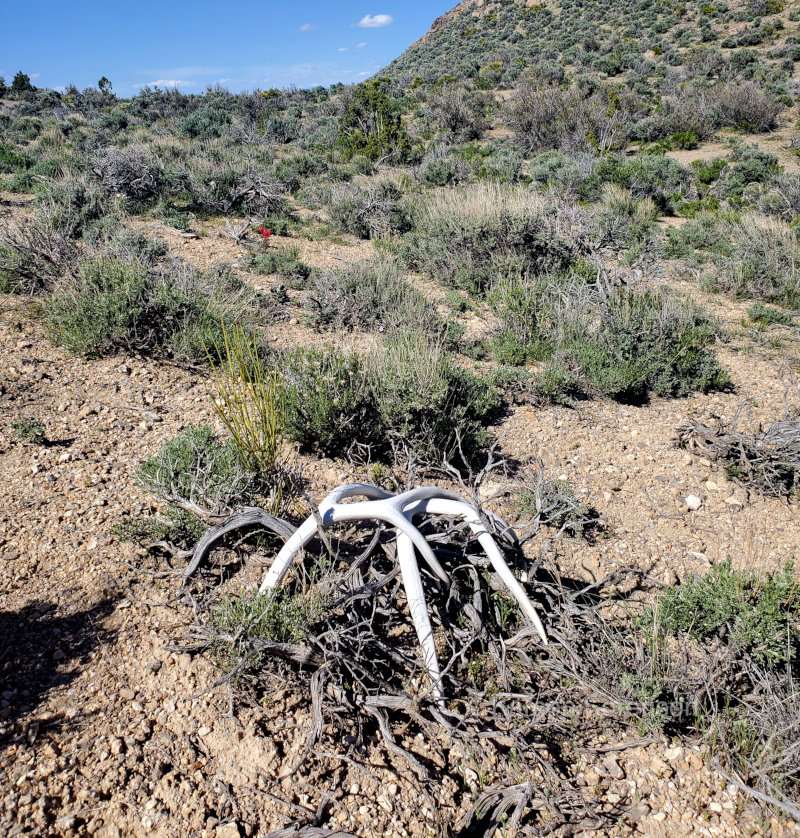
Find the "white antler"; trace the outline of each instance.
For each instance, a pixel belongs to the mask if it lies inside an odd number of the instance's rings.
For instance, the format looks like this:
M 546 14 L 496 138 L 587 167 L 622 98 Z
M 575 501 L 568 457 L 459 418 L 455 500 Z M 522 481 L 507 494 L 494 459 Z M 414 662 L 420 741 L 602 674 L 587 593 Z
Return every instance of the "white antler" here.
M 334 523 L 364 520 L 382 521 L 398 529 L 397 556 L 411 616 L 422 649 L 424 661 L 436 699 L 441 697 L 441 675 L 421 575 L 414 550 L 415 546 L 430 569 L 444 584 L 449 585 L 450 580 L 422 534 L 413 524 L 414 516 L 422 514 L 442 515 L 461 518 L 467 522 L 499 576 L 537 631 L 543 643 L 547 645 L 547 636 L 536 610 L 503 558 L 494 540 L 485 527 L 477 510 L 456 493 L 434 487 L 423 487 L 394 495 L 376 486 L 355 483 L 344 485 L 331 492 L 319 506 L 317 515 L 311 515 L 287 541 L 273 562 L 259 590 L 261 594 L 280 585 L 294 558 L 316 534 L 320 525 L 325 529 Z M 354 497 L 364 497 L 368 499 L 347 504 L 341 501 Z

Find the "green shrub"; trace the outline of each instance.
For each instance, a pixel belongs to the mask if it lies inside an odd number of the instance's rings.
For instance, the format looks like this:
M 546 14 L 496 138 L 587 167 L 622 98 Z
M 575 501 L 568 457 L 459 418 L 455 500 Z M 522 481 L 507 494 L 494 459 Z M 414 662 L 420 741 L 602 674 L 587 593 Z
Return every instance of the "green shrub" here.
M 46 304 L 46 319 L 51 339 L 75 353 L 93 356 L 112 351 L 125 343 L 135 328 L 145 308 L 150 284 L 150 278 L 146 267 L 136 262 L 128 262 L 100 257 L 86 260 L 81 265 L 80 278 L 74 287 L 64 286 L 54 292 Z M 161 312 L 156 312 L 156 318 L 147 317 L 141 326 L 152 330 L 160 328 L 158 319 Z
M 473 292 L 484 293 L 496 277 L 534 275 L 567 267 L 575 255 L 572 244 L 558 233 L 553 216 L 540 196 L 519 187 L 483 184 L 470 187 L 439 192 L 425 198 L 416 217 L 416 231 L 406 238 L 405 253 L 412 264 L 439 281 Z
M 300 260 L 300 250 L 298 246 L 276 247 L 265 248 L 257 245 L 248 249 L 247 253 L 241 261 L 242 268 L 263 275 L 278 274 L 287 278 L 295 284 L 302 284 L 311 274 L 311 268 Z
M 397 330 L 388 333 L 383 351 L 371 357 L 368 369 L 382 424 L 381 433 L 394 449 L 402 451 L 405 458 L 428 464 L 438 464 L 451 458 L 469 460 L 489 444 L 490 438 L 485 427 L 500 406 L 496 392 L 473 374 L 456 366 L 442 344 L 420 332 Z
M 731 244 L 731 251 L 728 258 L 716 260 L 722 269 L 714 276 L 714 287 L 742 299 L 753 299 L 779 303 L 795 309 L 800 305 L 800 245 L 793 229 L 781 220 L 747 214 L 727 225 L 727 237 Z
M 387 93 L 387 79 L 372 79 L 356 86 L 346 102 L 346 111 L 340 116 L 338 144 L 348 155 L 361 154 L 373 161 L 390 155 L 398 161 L 406 160 L 411 151 L 411 145 L 400 112 L 399 104 Z
M 440 464 L 443 459 L 470 457 L 485 447 L 489 440 L 485 426 L 500 405 L 495 391 L 473 375 L 455 366 L 441 344 L 420 333 L 398 331 L 388 334 L 382 350 L 365 359 L 333 350 L 300 350 L 286 357 L 283 365 L 286 396 L 287 433 L 307 450 L 316 450 L 329 456 L 340 456 L 369 448 L 374 457 L 385 460 L 393 455 L 406 462 L 415 461 L 423 465 Z
M 18 148 L 13 143 L 3 140 L 0 144 L 0 172 L 5 173 L 14 172 L 18 170 L 25 170 L 31 168 L 32 162 L 28 154 Z
M 658 215 L 656 204 L 649 198 L 635 199 L 628 190 L 611 184 L 606 184 L 603 190 L 602 197 L 593 218 L 593 227 L 594 239 L 597 243 L 618 251 L 627 250 L 629 259 L 650 247 L 653 227 Z
M 569 363 L 569 359 L 560 357 L 564 353 L 557 353 L 554 357 L 545 362 L 538 371 L 532 383 L 532 391 L 537 398 L 546 402 L 568 406 L 574 405 L 575 400 L 586 392 L 586 387 L 582 376 L 573 363 Z
M 83 260 L 77 278 L 61 282 L 44 304 L 45 322 L 52 340 L 72 351 L 90 357 L 111 354 L 119 350 L 167 354 L 180 358 L 201 359 L 206 357 L 206 347 L 222 343 L 221 325 L 223 321 L 240 319 L 247 324 L 263 305 L 261 297 L 231 274 L 210 272 L 200 275 L 182 264 L 173 264 L 167 273 L 154 272 L 139 262 L 98 256 Z
M 412 225 L 411 217 L 401 189 L 394 181 L 382 180 L 362 188 L 353 184 L 335 187 L 331 193 L 328 209 L 332 223 L 342 231 L 364 239 L 374 238 L 390 233 L 402 233 L 411 229 Z
M 124 519 L 110 528 L 110 534 L 121 541 L 131 541 L 146 547 L 152 544 L 164 541 L 183 550 L 191 550 L 206 531 L 206 526 L 197 518 L 185 510 L 169 505 L 163 518 L 147 515 Z
M 231 121 L 231 115 L 225 110 L 212 104 L 207 104 L 180 120 L 179 129 L 192 139 L 204 140 L 223 136 L 228 132 Z
M 168 250 L 164 240 L 151 238 L 140 231 L 124 225 L 118 217 L 111 215 L 96 221 L 86 229 L 83 238 L 86 243 L 98 247 L 102 246 L 106 253 L 124 260 L 138 262 L 149 267 L 154 266 L 166 256 Z
M 166 442 L 156 456 L 142 463 L 137 472 L 137 480 L 144 489 L 170 504 L 204 516 L 225 514 L 239 506 L 252 505 L 257 498 L 269 497 L 272 491 L 270 482 L 244 467 L 238 450 L 234 441 L 221 442 L 209 426 L 190 426 L 178 436 Z
M 28 417 L 19 417 L 11 420 L 11 427 L 15 438 L 21 441 L 28 442 L 38 445 L 44 445 L 47 441 L 45 425 L 40 420 L 32 419 Z
M 317 583 L 307 592 L 290 593 L 283 589 L 262 594 L 249 594 L 236 599 L 227 598 L 210 612 L 210 623 L 217 636 L 211 650 L 221 668 L 226 672 L 236 670 L 238 677 L 262 669 L 266 658 L 274 656 L 267 644 L 300 643 L 305 640 L 305 629 L 312 626 L 325 612 L 332 597 L 328 585 Z
M 564 347 L 575 355 L 588 379 L 603 393 L 621 401 L 642 401 L 651 390 L 662 396 L 686 396 L 693 392 L 727 388 L 730 379 L 708 347 L 716 340 L 716 329 L 695 305 L 678 302 L 668 294 L 620 290 L 611 296 L 604 307 L 600 329 L 589 340 L 569 343 Z
M 519 491 L 515 500 L 516 512 L 521 519 L 535 519 L 538 523 L 551 527 L 574 537 L 582 537 L 588 530 L 597 525 L 597 515 L 585 504 L 579 501 L 574 491 L 564 479 L 545 479 L 540 475 L 540 479 Z
M 423 185 L 430 187 L 441 187 L 456 184 L 466 179 L 466 172 L 456 159 L 451 156 L 438 154 L 425 157 L 420 167 L 420 180 Z
M 279 443 L 283 430 L 283 392 L 277 373 L 265 360 L 258 339 L 252 333 L 237 325 L 230 331 L 223 325 L 223 343 L 208 347 L 209 358 L 212 366 L 212 376 L 218 395 L 214 403 L 215 412 L 229 432 L 243 465 L 247 470 L 263 475 L 272 471 L 276 464 Z
M 760 303 L 756 303 L 748 309 L 748 316 L 751 321 L 763 327 L 776 324 L 787 326 L 792 326 L 794 322 L 794 317 L 787 312 Z
M 642 292 L 623 288 L 608 291 L 601 283 L 589 282 L 585 276 L 575 274 L 552 278 L 504 280 L 497 283 L 490 294 L 489 300 L 507 332 L 499 333 L 516 354 L 504 357 L 505 363 L 559 357 L 541 385 L 559 398 L 561 385 L 568 391 L 576 391 L 581 377 L 604 394 L 623 401 L 641 401 L 652 391 L 664 396 L 684 396 L 695 390 L 707 391 L 726 387 L 729 379 L 709 349 L 716 338 L 716 329 L 695 306 L 678 302 L 667 293 Z
M 668 634 L 687 634 L 701 641 L 714 636 L 724 637 L 726 643 L 747 653 L 756 660 L 773 666 L 789 661 L 796 661 L 800 647 L 800 586 L 795 578 L 793 565 L 789 562 L 781 572 L 761 575 L 758 571 L 734 570 L 729 559 L 713 566 L 705 577 L 692 577 L 682 585 L 668 590 L 658 598 L 658 623 L 661 631 Z M 643 617 L 643 625 L 653 624 L 651 612 Z
M 300 444 L 304 450 L 316 451 L 327 456 L 337 456 L 347 453 L 354 441 L 373 446 L 378 440 L 376 406 L 364 372 L 362 360 L 356 354 L 346 355 L 333 349 L 318 350 L 301 349 L 284 357 L 282 364 L 285 396 L 286 431 L 288 436 Z
M 669 258 L 693 258 L 697 255 L 695 251 L 707 251 L 711 254 L 722 256 L 730 255 L 732 251 L 732 245 L 729 238 L 729 230 L 723 220 L 715 213 L 700 211 L 696 216 L 677 228 L 668 228 L 664 254 Z
M 329 269 L 316 274 L 306 301 L 306 306 L 316 326 L 328 329 L 370 329 L 402 326 L 419 328 L 427 332 L 440 331 L 443 327 L 442 321 L 426 299 L 406 282 L 402 271 L 395 261 L 370 260 L 357 262 L 340 269 Z

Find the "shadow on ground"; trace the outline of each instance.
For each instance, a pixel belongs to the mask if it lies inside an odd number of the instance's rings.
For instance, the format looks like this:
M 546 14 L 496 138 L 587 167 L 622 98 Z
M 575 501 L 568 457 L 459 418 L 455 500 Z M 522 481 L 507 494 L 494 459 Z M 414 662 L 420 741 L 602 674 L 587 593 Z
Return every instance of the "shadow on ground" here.
M 117 633 L 102 628 L 101 623 L 113 611 L 117 597 L 107 597 L 88 609 L 65 615 L 57 613 L 57 605 L 46 601 L 33 601 L 17 611 L 0 610 L 0 718 L 4 721 L 11 721 L 35 710 L 49 691 L 68 684 L 78 675 L 90 652 L 99 646 L 112 640 Z

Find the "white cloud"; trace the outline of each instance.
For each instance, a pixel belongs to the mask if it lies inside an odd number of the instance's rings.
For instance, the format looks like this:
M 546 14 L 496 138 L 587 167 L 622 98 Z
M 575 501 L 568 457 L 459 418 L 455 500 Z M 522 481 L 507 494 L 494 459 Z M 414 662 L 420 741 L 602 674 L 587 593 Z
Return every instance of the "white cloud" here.
M 355 25 L 362 28 L 381 28 L 392 24 L 395 21 L 391 15 L 385 14 L 371 15 L 367 14 Z
M 347 48 L 343 47 L 339 47 L 338 50 L 338 52 L 346 52 L 348 51 Z
M 299 31 L 304 32 L 309 31 L 318 28 L 310 23 L 304 23 L 299 27 Z
M 182 80 L 164 79 L 159 79 L 159 80 L 148 82 L 146 86 L 164 88 L 177 88 L 183 86 L 196 86 L 198 85 L 194 82 Z
M 357 48 L 359 49 L 363 48 L 367 46 L 367 43 L 365 42 L 361 42 L 356 45 Z
M 28 77 L 32 80 L 38 79 L 39 78 L 41 74 L 37 73 L 33 73 Z

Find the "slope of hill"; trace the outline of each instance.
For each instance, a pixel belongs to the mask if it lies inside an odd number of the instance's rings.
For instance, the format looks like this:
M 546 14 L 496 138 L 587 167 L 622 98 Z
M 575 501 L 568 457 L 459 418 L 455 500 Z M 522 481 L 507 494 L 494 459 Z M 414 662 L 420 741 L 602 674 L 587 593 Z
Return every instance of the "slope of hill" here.
M 654 3 L 647 0 L 566 0 L 538 3 L 527 0 L 465 0 L 434 22 L 430 30 L 381 73 L 404 85 L 416 79 L 432 82 L 447 74 L 488 88 L 513 86 L 521 75 L 533 69 L 550 81 L 596 77 L 656 84 L 667 75 L 667 68 L 679 66 L 693 53 L 730 56 L 741 66 L 757 64 L 750 72 L 769 86 L 784 86 L 800 53 L 794 20 L 798 17 L 796 5 L 779 0 L 731 0 L 664 0 Z

